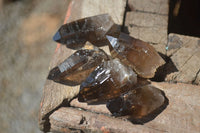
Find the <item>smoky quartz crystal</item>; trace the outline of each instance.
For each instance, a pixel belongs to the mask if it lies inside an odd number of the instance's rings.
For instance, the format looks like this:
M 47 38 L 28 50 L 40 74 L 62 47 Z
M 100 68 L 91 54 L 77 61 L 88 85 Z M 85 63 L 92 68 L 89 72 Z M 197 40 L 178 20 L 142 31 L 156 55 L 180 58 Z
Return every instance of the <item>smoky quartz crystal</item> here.
M 93 70 L 104 61 L 108 60 L 109 58 L 107 54 L 102 50 L 97 47 L 94 46 L 89 44 L 86 44 L 83 48 L 77 51 L 66 59 L 66 60 L 59 65 L 52 69 L 49 73 L 49 74 L 48 78 L 57 82 L 62 83 L 68 85 L 75 85 L 79 84 L 84 81 Z
M 101 14 L 103 15 L 99 15 L 91 17 L 85 18 L 62 25 L 56 33 L 53 38 L 54 40 L 55 41 L 66 45 L 68 48 L 77 49 L 81 47 L 85 44 L 86 41 L 88 41 L 97 46 L 100 46 L 105 45 L 106 41 L 107 42 L 106 36 L 105 38 L 106 33 L 113 29 L 112 27 L 115 27 L 115 25 L 111 17 L 107 14 Z
M 104 62 L 95 69 L 81 85 L 79 94 L 78 99 L 81 102 L 85 102 L 89 103 L 94 102 L 101 102 L 106 101 L 110 99 L 115 98 L 119 96 L 123 93 L 128 91 L 132 85 L 136 84 L 137 82 L 137 76 L 131 68 L 122 64 L 119 59 L 115 59 Z
M 147 120 L 148 120 L 149 116 L 152 120 L 154 117 L 154 116 L 165 108 L 168 102 L 168 100 L 165 96 L 164 92 L 157 88 L 151 85 L 144 85 L 146 86 L 135 87 L 130 91 L 121 95 L 121 96 L 115 99 L 113 99 L 107 102 L 107 107 L 110 111 L 112 113 L 116 116 L 127 116 L 128 119 L 134 121 L 136 121 L 142 123 Z
M 126 34 L 122 33 L 119 36 L 119 38 L 116 38 L 111 36 L 107 36 L 107 37 L 110 42 L 110 47 L 111 53 L 113 57 L 117 57 L 121 59 L 124 63 L 132 67 L 139 76 L 145 78 L 151 78 L 153 77 L 155 73 L 157 68 L 165 63 L 163 59 L 161 58 L 157 52 L 151 45 L 147 43 L 142 41 L 143 40 L 136 39 Z
M 53 39 L 57 42 L 61 43 L 72 49 L 77 49 L 77 51 L 67 58 L 64 62 L 52 69 L 49 73 L 48 79 L 67 85 L 76 85 L 80 84 L 80 90 L 78 96 L 78 102 L 85 102 L 89 104 L 97 104 L 106 103 L 109 110 L 115 117 L 124 117 L 133 122 L 143 123 L 153 119 L 168 105 L 168 100 L 163 91 L 153 86 L 148 79 L 154 77 L 156 70 L 165 63 L 165 62 L 151 45 L 138 39 L 132 37 L 127 34 L 120 32 L 120 27 L 114 23 L 111 17 L 107 14 L 103 14 L 96 16 L 85 18 L 65 24 L 58 30 Z M 98 48 L 105 45 L 109 46 L 111 56 L 107 55 L 102 49 Z

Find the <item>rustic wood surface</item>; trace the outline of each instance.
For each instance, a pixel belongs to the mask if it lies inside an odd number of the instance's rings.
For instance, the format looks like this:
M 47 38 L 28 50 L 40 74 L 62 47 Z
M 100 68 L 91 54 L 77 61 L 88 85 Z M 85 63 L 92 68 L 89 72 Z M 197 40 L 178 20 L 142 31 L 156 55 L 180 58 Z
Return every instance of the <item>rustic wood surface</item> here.
M 128 0 L 128 4 L 131 10 L 130 12 L 127 12 L 125 23 L 126 27 L 127 26 L 130 33 L 133 37 L 140 39 L 149 43 L 153 45 L 156 50 L 161 53 L 164 54 L 166 53 L 165 47 L 167 43 L 167 37 L 168 31 L 167 33 L 168 25 L 168 11 L 169 9 L 168 0 L 139 0 L 141 1 L 135 0 Z
M 147 42 L 154 43 L 166 44 L 167 42 L 167 30 L 168 20 L 168 16 L 149 13 L 145 13 L 141 12 L 132 11 L 127 13 L 126 25 L 128 26 L 130 34 L 136 38 L 143 40 Z
M 155 14 L 165 15 L 168 16 L 168 12 L 169 8 L 168 3 L 170 1 L 166 0 L 128 0 L 128 2 L 129 6 L 132 11 L 146 12 L 150 13 Z
M 68 105 L 68 101 L 78 94 L 79 86 L 73 86 L 73 87 L 60 84 L 47 80 L 43 90 L 43 96 L 41 102 L 41 107 L 39 115 L 39 123 L 41 130 L 45 131 L 62 132 L 79 132 L 83 131 L 90 132 L 128 132 L 126 133 L 133 132 L 172 132 L 200 132 L 200 112 L 199 114 L 200 106 L 200 86 L 180 83 L 176 84 L 164 83 L 166 82 L 159 83 L 153 82 L 152 84 L 164 91 L 169 100 L 169 104 L 165 110 L 153 120 L 143 125 L 136 125 L 122 119 L 111 117 L 110 114 L 105 105 L 88 105 L 85 103 L 79 103 L 76 99 L 72 100 L 70 104 L 73 107 L 61 107 Z M 129 30 L 131 35 L 135 37 L 151 43 L 158 51 L 164 54 L 166 53 L 165 48 L 167 44 L 167 33 L 168 11 L 168 0 L 151 0 L 147 1 L 143 0 L 139 1 L 135 0 L 83 0 L 72 0 L 66 17 L 68 22 L 85 17 L 91 16 L 104 13 L 109 13 L 117 24 L 121 25 L 125 23 Z M 58 45 L 54 55 L 50 64 L 50 69 L 62 62 L 65 59 L 75 51 L 69 49 L 62 45 Z M 126 2 L 127 2 L 131 8 L 131 12 L 127 12 L 125 22 L 123 22 Z M 197 77 L 198 78 L 198 72 Z
M 68 108 L 62 108 L 54 112 L 50 117 L 50 122 L 52 126 L 52 131 L 65 131 L 67 127 L 74 129 L 79 129 L 84 131 L 105 132 L 116 132 L 131 133 L 135 132 L 139 133 L 156 132 L 167 132 L 174 133 L 181 132 L 185 133 L 189 132 L 196 133 L 200 132 L 200 115 L 199 111 L 200 107 L 200 86 L 193 85 L 180 83 L 177 84 L 161 83 L 152 82 L 153 85 L 163 90 L 168 98 L 169 100 L 169 104 L 165 110 L 153 120 L 143 125 L 136 125 L 124 120 L 118 118 L 114 118 L 106 115 L 80 110 L 76 108 L 66 107 Z M 106 106 L 101 106 L 101 110 L 104 110 L 104 113 L 106 113 Z M 99 113 L 98 108 L 94 107 Z
M 174 64 L 179 71 L 174 73 L 169 74 L 166 78 L 166 81 L 181 82 L 187 83 L 191 83 L 200 84 L 200 38 L 187 36 L 170 33 L 168 39 L 169 39 L 168 44 L 168 48 L 167 55 L 170 56 L 171 59 Z
M 101 14 L 108 13 L 113 19 L 116 24 L 122 25 L 124 12 L 125 11 L 126 1 L 124 0 L 94 0 L 96 1 L 90 0 L 72 0 L 70 6 L 69 4 L 69 9 L 66 17 L 68 18 L 66 22 L 69 22 L 82 18 L 96 15 Z M 43 96 L 41 102 L 39 116 L 39 125 L 41 130 L 43 130 L 48 131 L 50 127 L 49 128 L 48 118 L 51 113 L 60 106 L 62 106 L 63 101 L 65 102 L 71 100 L 74 96 L 78 94 L 79 90 L 79 86 L 68 86 L 57 83 L 47 79 L 43 91 Z M 75 51 L 72 50 L 67 48 L 63 45 L 58 45 L 58 48 L 57 48 L 50 64 L 50 68 L 48 69 L 51 69 L 63 61 Z

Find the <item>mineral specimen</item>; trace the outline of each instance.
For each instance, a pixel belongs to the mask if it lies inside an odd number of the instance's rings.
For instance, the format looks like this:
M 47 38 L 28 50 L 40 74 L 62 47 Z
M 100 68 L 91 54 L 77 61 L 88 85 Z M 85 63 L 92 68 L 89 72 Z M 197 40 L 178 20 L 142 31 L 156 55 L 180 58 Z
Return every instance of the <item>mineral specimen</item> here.
M 168 99 L 165 97 L 164 92 L 155 87 L 151 85 L 144 85 L 146 86 L 142 86 L 135 88 L 132 90 L 126 93 L 115 99 L 111 100 L 107 103 L 107 107 L 110 111 L 112 113 L 116 116 L 127 116 L 128 119 L 134 121 L 139 121 L 141 122 L 151 115 L 151 117 L 158 113 L 160 113 L 165 107 L 167 105 Z
M 158 67 L 164 64 L 164 60 L 163 60 L 152 46 L 147 43 L 123 33 L 122 32 L 119 36 L 119 38 L 116 38 L 111 36 L 107 36 L 107 37 L 110 42 L 110 47 L 111 53 L 113 57 L 117 57 L 121 59 L 124 63 L 131 66 L 140 77 L 147 78 L 152 78 L 154 75 Z
M 79 49 L 62 63 L 50 71 L 48 78 L 60 83 L 71 85 L 81 84 L 78 99 L 79 102 L 87 102 L 88 104 L 107 103 L 107 107 L 114 116 L 123 116 L 132 121 L 139 121 L 141 124 L 153 118 L 161 112 L 168 104 L 168 99 L 165 97 L 164 92 L 151 85 L 148 79 L 153 77 L 157 68 L 164 64 L 164 61 L 150 44 L 134 38 L 124 33 L 120 33 L 120 27 L 114 23 L 111 17 L 107 14 L 104 14 L 82 19 L 63 25 L 54 36 L 55 41 L 65 44 L 68 48 Z M 112 57 L 110 57 L 102 50 L 94 46 L 102 46 L 104 45 L 109 45 Z M 94 45 L 84 44 L 88 41 Z
M 103 15 L 99 15 L 91 17 L 85 18 L 69 23 L 66 24 L 60 27 L 60 28 L 54 36 L 53 38 L 55 41 L 66 45 L 68 48 L 77 49 L 81 47 L 85 44 L 86 41 L 88 41 L 97 46 L 101 46 L 106 44 L 107 40 L 105 36 L 108 31 L 114 26 L 115 28 L 115 25 L 111 17 L 107 14 L 101 14 Z
M 77 51 L 69 57 L 63 62 L 59 65 L 52 69 L 49 74 L 48 78 L 60 83 L 71 85 L 75 84 L 73 85 L 79 84 L 84 81 L 93 70 L 104 61 L 109 59 L 109 58 L 106 53 L 102 50 L 94 46 L 87 44 L 81 49 Z
M 103 102 L 110 99 L 115 98 L 119 96 L 123 93 L 129 91 L 130 87 L 137 83 L 137 76 L 131 68 L 124 65 L 118 60 L 120 59 L 113 59 L 115 60 L 111 60 L 104 62 L 93 71 L 89 76 L 81 85 L 79 94 L 78 99 L 81 102 L 85 102 L 89 103 L 96 102 Z

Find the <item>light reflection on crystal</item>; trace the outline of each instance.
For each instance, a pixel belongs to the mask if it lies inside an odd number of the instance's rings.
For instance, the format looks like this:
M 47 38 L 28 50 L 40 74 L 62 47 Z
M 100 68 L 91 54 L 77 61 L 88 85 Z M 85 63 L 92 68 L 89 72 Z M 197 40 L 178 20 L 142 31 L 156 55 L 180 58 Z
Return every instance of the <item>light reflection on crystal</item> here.
M 85 102 L 89 103 L 94 102 L 101 102 L 117 97 L 121 95 L 121 93 L 127 92 L 132 85 L 137 83 L 137 76 L 130 67 L 128 67 L 122 64 L 118 59 L 113 59 L 115 60 L 111 60 L 104 62 L 93 71 L 90 75 L 81 85 L 80 89 L 79 98 L 78 98 L 80 102 Z
M 102 50 L 94 46 L 90 45 L 85 45 L 82 49 L 77 51 L 69 57 L 63 62 L 59 65 L 51 70 L 49 74 L 48 78 L 53 80 L 57 82 L 69 85 L 73 85 L 79 84 L 84 81 L 93 70 L 104 61 L 109 59 L 109 58 L 106 53 Z
M 117 57 L 121 59 L 124 63 L 131 66 L 140 77 L 147 78 L 151 78 L 153 77 L 155 73 L 157 68 L 165 63 L 164 61 L 155 50 L 152 46 L 147 43 L 123 33 L 121 33 L 119 37 L 120 38 L 116 38 L 111 36 L 107 36 L 108 41 L 109 39 L 110 45 L 110 50 L 113 57 Z

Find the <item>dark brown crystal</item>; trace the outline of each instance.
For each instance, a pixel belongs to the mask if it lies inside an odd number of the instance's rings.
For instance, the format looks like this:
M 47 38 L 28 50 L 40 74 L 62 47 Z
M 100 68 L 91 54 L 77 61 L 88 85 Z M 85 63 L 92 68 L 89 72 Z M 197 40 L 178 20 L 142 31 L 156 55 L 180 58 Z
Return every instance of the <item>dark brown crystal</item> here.
M 107 107 L 113 115 L 118 116 L 127 116 L 128 119 L 134 121 L 138 121 L 143 122 L 154 117 L 167 106 L 168 99 L 165 98 L 164 92 L 155 87 L 151 85 L 144 85 L 146 86 L 142 86 L 135 88 L 134 86 L 134 89 L 126 93 L 115 99 L 111 100 L 107 103 Z
M 110 42 L 110 47 L 111 53 L 113 57 L 117 57 L 121 59 L 124 63 L 131 66 L 140 77 L 147 78 L 152 78 L 154 75 L 158 67 L 164 64 L 164 61 L 159 55 L 153 47 L 149 44 L 138 39 L 136 39 L 126 34 L 122 33 L 121 33 L 119 37 L 120 38 L 116 38 L 111 36 L 107 36 L 107 37 Z
M 120 59 L 113 59 L 115 60 L 111 60 L 104 62 L 94 70 L 86 80 L 81 85 L 79 94 L 78 99 L 81 102 L 85 102 L 89 103 L 96 102 L 103 102 L 110 99 L 115 98 L 121 95 L 121 93 L 127 92 L 131 86 L 137 83 L 137 76 L 130 67 L 124 65 L 118 60 Z
M 95 45 L 96 46 L 101 46 L 105 45 L 109 43 L 106 38 L 105 36 L 107 32 L 111 29 L 112 29 L 112 33 L 114 29 L 116 30 L 116 27 L 111 17 L 107 14 L 101 14 L 103 15 L 99 15 L 81 19 L 76 21 L 62 25 L 53 38 L 55 41 L 66 45 L 68 48 L 77 49 L 81 47 L 85 44 L 86 41 L 88 41 Z M 113 27 L 115 27 L 115 28 L 111 28 Z
M 94 46 L 90 45 L 85 45 L 85 47 L 80 50 L 77 51 L 69 57 L 63 62 L 59 65 L 51 70 L 49 74 L 48 78 L 53 80 L 57 82 L 69 85 L 73 85 L 79 84 L 86 79 L 91 72 L 99 65 L 103 62 L 103 61 L 108 60 L 109 57 L 107 55 L 104 51 Z
M 86 102 L 89 104 L 107 103 L 107 107 L 114 116 L 123 117 L 137 123 L 144 123 L 156 117 L 168 104 L 168 100 L 165 96 L 164 92 L 151 85 L 147 78 L 153 78 L 157 68 L 165 63 L 164 61 L 150 44 L 134 38 L 126 34 L 120 32 L 120 26 L 114 23 L 111 17 L 107 14 L 103 14 L 96 16 L 85 18 L 65 24 L 58 30 L 54 37 L 54 40 L 65 45 L 69 48 L 75 49 L 79 49 L 62 63 L 51 70 L 49 74 L 48 78 L 57 82 L 68 85 L 76 85 L 81 84 L 78 96 L 79 102 Z M 108 44 L 113 58 L 110 57 L 102 50 L 97 47 L 107 45 Z M 85 43 L 88 41 L 94 45 Z

